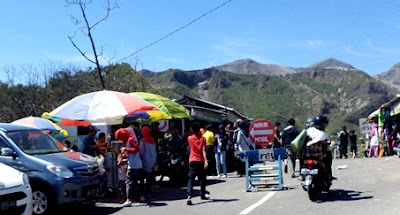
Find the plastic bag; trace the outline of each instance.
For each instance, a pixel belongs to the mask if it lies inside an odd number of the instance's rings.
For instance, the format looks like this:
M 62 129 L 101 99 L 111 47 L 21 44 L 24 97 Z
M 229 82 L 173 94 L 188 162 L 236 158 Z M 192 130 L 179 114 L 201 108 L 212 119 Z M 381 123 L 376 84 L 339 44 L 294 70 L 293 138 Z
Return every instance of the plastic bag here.
M 301 133 L 291 142 L 291 144 L 293 151 L 299 154 L 300 154 L 304 145 L 305 140 L 307 136 L 307 131 L 303 129 Z

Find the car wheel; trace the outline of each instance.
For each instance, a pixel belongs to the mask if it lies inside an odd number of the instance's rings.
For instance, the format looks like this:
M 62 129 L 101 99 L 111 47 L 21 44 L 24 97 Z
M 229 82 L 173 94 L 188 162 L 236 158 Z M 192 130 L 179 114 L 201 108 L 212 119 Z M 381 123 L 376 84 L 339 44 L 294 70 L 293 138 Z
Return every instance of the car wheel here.
M 32 200 L 33 208 L 33 214 L 38 215 L 42 215 L 49 214 L 51 207 L 50 193 L 46 190 L 34 187 L 33 188 L 32 194 L 33 202 Z

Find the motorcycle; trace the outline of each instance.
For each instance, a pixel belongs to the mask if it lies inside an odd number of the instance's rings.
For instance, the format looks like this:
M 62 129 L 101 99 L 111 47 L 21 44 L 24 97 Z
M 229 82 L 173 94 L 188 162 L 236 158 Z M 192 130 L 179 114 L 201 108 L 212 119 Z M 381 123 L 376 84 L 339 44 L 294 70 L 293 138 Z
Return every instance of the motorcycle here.
M 163 181 L 164 176 L 168 176 L 170 180 L 169 180 L 171 185 L 181 185 L 187 182 L 187 173 L 186 162 L 183 155 L 180 153 L 167 152 L 159 164 L 158 169 L 159 172 L 161 176 L 159 180 L 159 181 Z
M 311 159 L 304 160 L 304 164 L 301 170 L 301 174 L 303 179 L 302 186 L 305 191 L 307 191 L 310 200 L 313 201 L 317 201 L 318 197 L 319 194 L 323 192 L 329 192 L 329 191 L 331 184 L 328 173 L 325 169 L 325 168 L 324 164 L 320 161 L 315 160 Z
M 305 140 L 306 144 L 304 145 L 306 146 L 304 159 L 301 170 L 302 182 L 302 186 L 305 191 L 307 191 L 310 201 L 317 201 L 319 195 L 323 192 L 329 192 L 331 184 L 331 180 L 330 173 L 326 170 L 330 168 L 330 162 L 327 161 L 332 158 L 329 157 L 328 146 L 328 142 L 329 138 L 325 132 L 314 127 L 311 127 L 306 130 L 307 134 L 307 138 Z M 326 168 L 325 164 L 329 164 L 328 168 Z

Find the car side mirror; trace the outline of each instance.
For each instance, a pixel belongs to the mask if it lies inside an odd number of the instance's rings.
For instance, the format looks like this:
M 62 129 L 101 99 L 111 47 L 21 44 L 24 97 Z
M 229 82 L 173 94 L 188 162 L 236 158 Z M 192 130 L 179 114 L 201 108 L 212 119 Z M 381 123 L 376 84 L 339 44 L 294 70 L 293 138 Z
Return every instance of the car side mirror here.
M 1 153 L 0 155 L 5 156 L 12 156 L 14 158 L 16 157 L 16 153 L 10 148 L 6 148 L 8 147 L 4 148 L 1 148 Z

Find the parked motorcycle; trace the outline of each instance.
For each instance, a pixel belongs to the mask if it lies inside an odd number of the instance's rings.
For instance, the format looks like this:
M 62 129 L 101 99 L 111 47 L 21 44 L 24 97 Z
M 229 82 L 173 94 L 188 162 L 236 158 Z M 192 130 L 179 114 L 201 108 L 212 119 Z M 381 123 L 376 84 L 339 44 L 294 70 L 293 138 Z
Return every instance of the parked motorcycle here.
M 183 184 L 187 182 L 187 174 L 188 174 L 184 157 L 182 154 L 178 153 L 167 152 L 160 163 L 158 168 L 160 173 L 161 177 L 158 181 L 163 181 L 164 176 L 168 176 L 170 180 L 170 184 L 173 185 L 179 185 Z

